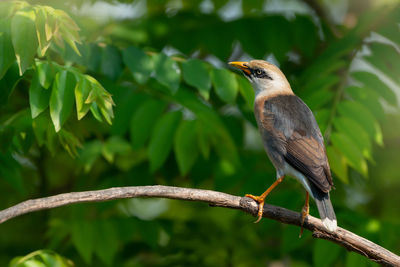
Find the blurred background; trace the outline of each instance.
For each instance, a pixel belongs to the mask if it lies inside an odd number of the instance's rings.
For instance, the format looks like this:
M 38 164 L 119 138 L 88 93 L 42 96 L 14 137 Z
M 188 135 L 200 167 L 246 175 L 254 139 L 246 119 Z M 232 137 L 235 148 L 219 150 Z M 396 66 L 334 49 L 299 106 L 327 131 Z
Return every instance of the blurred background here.
M 158 184 L 215 190 L 242 196 L 247 193 L 259 195 L 275 180 L 275 172 L 263 149 L 253 114 L 253 90 L 245 78 L 226 64 L 233 60 L 265 59 L 279 66 L 288 78 L 294 91 L 313 110 L 324 136 L 336 189 L 330 193 L 339 225 L 400 255 L 400 175 L 398 167 L 400 160 L 400 5 L 398 0 L 265 0 L 207 0 L 65 1 L 0 1 L 0 183 L 0 208 L 4 209 L 25 200 L 74 191 L 93 190 L 122 186 Z M 305 266 L 376 266 L 365 258 L 327 241 L 313 239 L 307 230 L 299 240 L 299 228 L 266 219 L 253 225 L 254 218 L 240 211 L 211 207 L 205 204 L 161 199 L 133 199 L 99 203 L 80 204 L 28 214 L 0 224 L 0 266 Z M 305 191 L 295 179 L 286 179 L 267 199 L 269 203 L 300 212 L 304 203 Z M 312 201 L 310 214 L 319 216 Z

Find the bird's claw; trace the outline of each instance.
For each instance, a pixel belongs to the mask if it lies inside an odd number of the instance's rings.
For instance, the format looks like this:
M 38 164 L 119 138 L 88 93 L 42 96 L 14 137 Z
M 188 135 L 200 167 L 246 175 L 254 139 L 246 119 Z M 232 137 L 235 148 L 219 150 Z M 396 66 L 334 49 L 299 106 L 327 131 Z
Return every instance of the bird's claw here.
M 308 216 L 309 212 L 309 206 L 307 205 L 302 208 L 301 217 L 301 227 L 300 231 L 299 238 L 301 238 L 303 233 L 303 225 L 306 217 Z
M 259 203 L 259 207 L 257 215 L 257 220 L 253 223 L 257 223 L 262 219 L 264 204 L 264 198 L 263 198 L 260 196 L 255 196 L 250 194 L 246 194 L 245 197 L 248 197 L 254 200 Z

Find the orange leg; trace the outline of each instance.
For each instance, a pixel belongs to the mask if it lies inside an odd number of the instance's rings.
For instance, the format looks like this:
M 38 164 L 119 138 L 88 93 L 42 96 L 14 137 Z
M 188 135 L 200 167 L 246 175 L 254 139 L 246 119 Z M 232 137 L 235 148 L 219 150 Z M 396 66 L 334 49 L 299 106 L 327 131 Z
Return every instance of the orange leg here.
M 306 217 L 309 213 L 309 194 L 306 190 L 306 199 L 305 204 L 302 209 L 301 216 L 301 228 L 299 236 L 300 239 L 303 233 L 303 225 Z
M 251 198 L 259 203 L 258 218 L 255 222 L 256 223 L 258 223 L 261 219 L 263 214 L 264 202 L 264 201 L 267 196 L 277 185 L 283 181 L 284 177 L 285 176 L 282 176 L 276 180 L 261 196 L 255 196 L 250 194 L 246 194 L 245 197 L 247 197 Z

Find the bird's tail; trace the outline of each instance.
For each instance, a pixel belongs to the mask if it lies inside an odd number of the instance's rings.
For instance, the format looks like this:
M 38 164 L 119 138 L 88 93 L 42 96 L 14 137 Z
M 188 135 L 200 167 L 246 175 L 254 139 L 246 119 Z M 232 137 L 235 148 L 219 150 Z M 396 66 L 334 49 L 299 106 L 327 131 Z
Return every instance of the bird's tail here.
M 337 222 L 335 213 L 332 204 L 330 200 L 329 193 L 318 192 L 317 194 L 314 194 L 314 198 L 317 205 L 320 216 L 321 219 L 324 225 L 329 231 L 334 232 L 337 228 Z

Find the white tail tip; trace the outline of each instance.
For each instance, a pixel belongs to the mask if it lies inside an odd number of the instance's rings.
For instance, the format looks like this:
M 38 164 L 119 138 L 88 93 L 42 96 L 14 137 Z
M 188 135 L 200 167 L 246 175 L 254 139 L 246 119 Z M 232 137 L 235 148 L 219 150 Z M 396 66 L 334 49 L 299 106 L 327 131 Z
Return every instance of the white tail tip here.
M 335 232 L 337 228 L 337 222 L 338 221 L 327 218 L 324 218 L 322 221 L 324 225 L 327 229 L 327 230 L 331 232 Z

